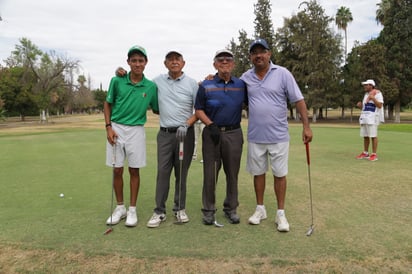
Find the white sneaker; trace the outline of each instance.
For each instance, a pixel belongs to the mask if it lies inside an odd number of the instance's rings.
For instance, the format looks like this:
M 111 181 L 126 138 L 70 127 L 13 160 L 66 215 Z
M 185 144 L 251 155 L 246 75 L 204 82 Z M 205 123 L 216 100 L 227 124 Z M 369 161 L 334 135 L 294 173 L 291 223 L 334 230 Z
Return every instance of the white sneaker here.
M 130 208 L 127 212 L 127 216 L 125 224 L 126 226 L 133 227 L 137 225 L 138 221 L 137 214 L 135 209 L 131 210 Z
M 177 220 L 183 222 L 181 223 L 185 223 L 189 222 L 189 218 L 185 211 L 185 209 L 183 209 L 181 210 L 176 212 L 175 215 Z
M 253 215 L 248 219 L 249 223 L 249 224 L 253 224 L 256 225 L 260 224 L 260 221 L 266 219 L 267 217 L 266 210 L 261 208 L 259 208 L 257 207 Z
M 160 214 L 154 213 L 149 221 L 148 220 L 147 227 L 154 228 L 159 226 L 161 222 L 165 221 L 166 219 L 166 215 L 164 214 Z
M 280 232 L 289 232 L 290 227 L 285 215 L 277 215 L 276 218 L 277 230 Z
M 116 207 L 111 216 L 110 215 L 106 222 L 107 225 L 114 225 L 119 223 L 122 218 L 123 220 L 126 216 L 126 208 L 123 206 L 116 206 Z

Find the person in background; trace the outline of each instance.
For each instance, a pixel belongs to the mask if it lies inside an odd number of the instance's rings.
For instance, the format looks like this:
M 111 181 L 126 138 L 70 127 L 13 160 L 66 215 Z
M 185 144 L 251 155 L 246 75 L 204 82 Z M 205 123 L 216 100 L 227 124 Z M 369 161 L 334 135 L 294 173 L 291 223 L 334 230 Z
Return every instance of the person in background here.
M 119 224 L 120 220 L 126 218 L 125 225 L 132 227 L 137 225 L 138 220 L 136 210 L 136 205 L 140 184 L 140 180 L 139 169 L 146 165 L 146 146 L 144 125 L 147 120 L 147 109 L 150 107 L 154 112 L 158 112 L 158 103 L 157 98 L 156 85 L 145 77 L 143 72 L 148 61 L 146 50 L 140 46 L 134 46 L 129 49 L 127 56 L 127 62 L 130 67 L 130 71 L 126 77 L 112 77 L 106 99 L 104 103 L 104 116 L 107 136 L 106 155 L 106 166 L 114 167 L 113 184 L 117 205 L 112 214 L 105 222 L 109 225 Z M 123 194 L 123 168 L 126 157 L 128 162 L 128 168 L 130 176 L 130 202 L 129 209 L 126 211 Z
M 257 225 L 262 220 L 268 218 L 264 204 L 264 194 L 266 183 L 266 173 L 270 164 L 274 180 L 274 189 L 277 200 L 277 212 L 275 220 L 278 231 L 287 232 L 290 228 L 285 214 L 286 176 L 288 172 L 289 137 L 287 116 L 288 112 L 287 105 L 288 100 L 295 105 L 300 115 L 303 128 L 302 138 L 304 143 L 312 142 L 312 132 L 309 124 L 306 105 L 302 94 L 293 76 L 286 68 L 274 64 L 270 61 L 271 51 L 265 39 L 256 39 L 251 44 L 249 49 L 250 57 L 253 67 L 242 75 L 240 79 L 247 84 L 249 117 L 248 128 L 248 146 L 247 169 L 254 177 L 254 185 L 257 206 L 255 212 L 249 219 L 249 223 Z
M 215 222 L 216 202 L 216 186 L 219 170 L 223 167 L 226 177 L 226 195 L 223 205 L 223 210 L 226 218 L 233 224 L 238 224 L 241 220 L 237 213 L 238 201 L 238 175 L 239 171 L 243 145 L 243 136 L 240 124 L 242 109 L 247 101 L 247 96 L 245 83 L 231 75 L 234 68 L 234 62 L 233 53 L 225 49 L 216 52 L 213 65 L 217 71 L 217 73 L 212 80 L 206 80 L 201 83 L 198 92 L 195 105 L 196 115 L 206 126 L 203 131 L 202 136 L 202 150 L 204 163 L 203 170 L 202 210 L 203 214 L 203 223 L 206 225 L 211 225 Z
M 377 155 L 378 139 L 378 127 L 381 122 L 384 122 L 384 117 L 383 104 L 384 102 L 382 92 L 375 88 L 375 80 L 369 79 L 361 83 L 363 85 L 365 93 L 362 102 L 357 102 L 357 107 L 361 109 L 361 113 L 359 121 L 360 123 L 360 136 L 363 137 L 363 152 L 358 155 L 355 159 L 367 159 L 370 161 L 377 161 L 378 159 Z M 369 146 L 371 140 L 372 142 L 372 154 L 369 155 Z
M 157 167 L 156 191 L 155 198 L 156 205 L 152 216 L 147 223 L 147 227 L 152 228 L 160 227 L 158 226 L 166 220 L 166 202 L 168 197 L 170 186 L 170 177 L 173 169 L 174 171 L 175 181 L 174 202 L 173 211 L 175 216 L 179 222 L 185 223 L 189 222 L 189 217 L 186 212 L 186 200 L 187 178 L 192 159 L 194 148 L 194 131 L 193 126 L 198 119 L 193 112 L 198 87 L 198 83 L 183 72 L 185 61 L 181 51 L 173 50 L 167 53 L 165 57 L 164 64 L 168 71 L 168 73 L 160 75 L 153 79 L 157 86 L 158 90 L 158 97 L 160 121 L 160 127 L 157 137 Z M 183 144 L 183 160 L 179 160 L 179 148 L 181 141 Z M 118 69 L 116 74 L 123 74 L 126 72 Z

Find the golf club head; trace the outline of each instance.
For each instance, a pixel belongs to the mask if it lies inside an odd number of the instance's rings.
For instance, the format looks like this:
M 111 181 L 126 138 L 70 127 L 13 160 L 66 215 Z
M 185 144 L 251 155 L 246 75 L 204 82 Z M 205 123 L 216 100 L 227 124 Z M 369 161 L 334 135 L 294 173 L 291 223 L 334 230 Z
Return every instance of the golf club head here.
M 111 233 L 112 231 L 113 233 L 113 228 L 111 227 L 109 228 L 105 231 L 103 235 L 107 235 Z
M 306 236 L 311 236 L 314 230 L 314 228 L 315 227 L 311 226 L 306 233 Z
M 224 227 L 224 225 L 219 223 L 215 220 L 214 223 L 215 227 L 220 227 L 218 228 L 223 227 Z

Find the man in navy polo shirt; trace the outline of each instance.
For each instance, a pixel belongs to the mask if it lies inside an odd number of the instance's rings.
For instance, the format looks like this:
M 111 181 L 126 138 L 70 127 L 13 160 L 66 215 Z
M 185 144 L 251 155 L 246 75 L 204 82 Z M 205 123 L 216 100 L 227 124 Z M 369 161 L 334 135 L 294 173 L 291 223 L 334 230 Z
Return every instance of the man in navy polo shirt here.
M 206 80 L 201 83 L 198 92 L 195 105 L 196 115 L 206 126 L 202 134 L 202 150 L 204 163 L 203 174 L 203 187 L 202 198 L 203 206 L 202 210 L 203 214 L 203 223 L 207 225 L 212 225 L 215 220 L 216 185 L 218 173 L 223 164 L 223 166 L 226 177 L 226 196 L 223 205 L 223 209 L 225 216 L 231 224 L 236 224 L 240 222 L 240 218 L 236 211 L 239 204 L 238 199 L 238 176 L 242 152 L 243 142 L 243 134 L 240 126 L 242 109 L 247 101 L 246 84 L 238 78 L 231 76 L 234 66 L 234 62 L 233 53 L 227 50 L 220 50 L 216 52 L 213 65 L 218 72 L 212 80 Z

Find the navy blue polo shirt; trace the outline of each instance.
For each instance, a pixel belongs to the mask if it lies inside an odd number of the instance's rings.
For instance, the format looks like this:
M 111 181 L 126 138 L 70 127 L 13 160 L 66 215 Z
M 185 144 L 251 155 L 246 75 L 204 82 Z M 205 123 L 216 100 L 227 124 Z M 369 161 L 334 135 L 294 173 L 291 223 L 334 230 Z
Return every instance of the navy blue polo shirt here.
M 195 106 L 195 110 L 203 110 L 208 117 L 218 126 L 231 126 L 240 124 L 243 104 L 247 104 L 247 99 L 246 84 L 241 80 L 233 76 L 227 83 L 216 74 L 213 80 L 204 80 L 199 87 L 196 99 Z

